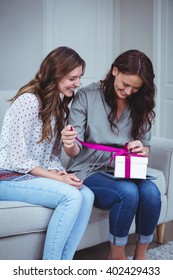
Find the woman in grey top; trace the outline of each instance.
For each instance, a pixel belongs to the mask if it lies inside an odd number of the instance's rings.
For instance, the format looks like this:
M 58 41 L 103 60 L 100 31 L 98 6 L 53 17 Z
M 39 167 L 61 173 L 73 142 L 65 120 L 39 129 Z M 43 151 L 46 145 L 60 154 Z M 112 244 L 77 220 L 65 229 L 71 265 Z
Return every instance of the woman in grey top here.
M 89 85 L 79 90 L 72 103 L 68 124 L 61 133 L 65 151 L 71 158 L 68 165 L 68 170 L 76 173 L 95 194 L 95 206 L 102 209 L 110 209 L 109 223 L 110 239 L 111 248 L 108 259 L 126 259 L 125 246 L 128 241 L 128 236 L 130 227 L 134 218 L 136 222 L 136 247 L 134 255 L 134 259 L 145 259 L 145 255 L 148 245 L 152 240 L 154 230 L 159 218 L 161 204 L 160 197 L 160 193 L 153 181 L 142 179 L 118 179 L 105 172 L 109 171 L 113 173 L 114 166 L 110 164 L 111 153 L 87 148 L 76 140 L 76 136 L 82 141 L 118 147 L 123 147 L 127 142 L 129 151 L 136 154 L 148 157 L 151 141 L 151 129 L 153 120 L 155 116 L 154 109 L 155 104 L 154 99 L 155 95 L 154 76 L 153 67 L 149 58 L 143 53 L 137 50 L 129 50 L 119 55 L 112 64 L 110 70 L 103 81 Z

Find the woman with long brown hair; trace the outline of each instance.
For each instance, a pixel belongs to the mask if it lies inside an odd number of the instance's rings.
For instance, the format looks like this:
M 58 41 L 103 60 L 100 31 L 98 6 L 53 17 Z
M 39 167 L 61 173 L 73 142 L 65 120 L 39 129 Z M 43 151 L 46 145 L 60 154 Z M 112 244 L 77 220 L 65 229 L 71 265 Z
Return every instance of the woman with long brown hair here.
M 64 169 L 59 158 L 61 149 L 60 141 L 61 139 L 61 131 L 65 124 L 69 113 L 68 104 L 72 99 L 76 88 L 80 86 L 80 80 L 85 70 L 85 62 L 73 49 L 63 46 L 50 52 L 45 58 L 41 64 L 40 68 L 33 79 L 19 90 L 17 94 L 11 99 L 11 104 L 5 115 L 0 136 L 0 200 L 16 200 L 40 205 L 54 209 L 54 212 L 50 220 L 47 231 L 43 255 L 43 259 L 72 259 L 88 223 L 93 204 L 93 194 L 91 190 L 82 185 L 82 181 L 74 174 L 68 174 Z
M 159 218 L 161 203 L 159 190 L 153 181 L 146 179 L 115 178 L 113 175 L 115 166 L 110 163 L 111 153 L 93 149 L 88 149 L 83 143 L 76 141 L 76 136 L 83 142 L 89 142 L 91 147 L 95 147 L 94 144 L 100 144 L 121 149 L 128 143 L 127 147 L 129 151 L 138 155 L 148 157 L 151 144 L 151 129 L 155 114 L 154 109 L 155 103 L 154 99 L 155 95 L 154 75 L 152 63 L 148 57 L 140 51 L 136 50 L 128 50 L 117 57 L 112 64 L 110 69 L 104 80 L 94 83 L 79 90 L 73 100 L 67 125 L 62 132 L 62 139 L 64 143 L 64 148 L 66 152 L 71 158 L 68 165 L 68 169 L 76 173 L 78 177 L 84 180 L 84 184 L 90 188 L 95 194 L 95 206 L 102 209 L 110 209 L 109 222 L 110 242 L 111 246 L 110 250 L 109 259 L 126 259 L 125 246 L 128 241 L 128 235 L 133 219 L 135 219 L 136 225 L 136 249 L 134 253 L 134 259 L 145 259 L 145 255 L 148 245 L 152 240 L 154 230 Z

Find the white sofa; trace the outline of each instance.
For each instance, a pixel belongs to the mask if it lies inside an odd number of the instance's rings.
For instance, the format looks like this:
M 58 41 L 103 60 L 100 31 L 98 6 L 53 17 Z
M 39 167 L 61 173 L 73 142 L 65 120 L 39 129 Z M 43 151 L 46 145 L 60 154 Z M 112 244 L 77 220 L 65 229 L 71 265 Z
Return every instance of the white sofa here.
M 11 259 L 15 260 L 24 259 L 41 259 L 42 257 L 43 248 L 47 226 L 52 213 L 52 209 L 30 204 L 20 202 L 0 201 L 0 260 Z M 164 138 L 154 137 L 152 139 L 152 146 L 149 161 L 149 169 L 150 173 L 157 177 L 156 182 L 161 192 L 162 204 L 161 212 L 157 227 L 157 240 L 160 244 L 163 242 L 164 232 L 164 226 L 166 222 L 173 220 L 173 209 L 171 201 L 173 200 L 173 140 Z M 94 207 L 88 226 L 78 248 L 78 250 L 93 246 L 109 240 L 108 239 L 108 216 L 109 212 L 100 210 Z M 133 233 L 135 232 L 134 221 L 129 232 Z

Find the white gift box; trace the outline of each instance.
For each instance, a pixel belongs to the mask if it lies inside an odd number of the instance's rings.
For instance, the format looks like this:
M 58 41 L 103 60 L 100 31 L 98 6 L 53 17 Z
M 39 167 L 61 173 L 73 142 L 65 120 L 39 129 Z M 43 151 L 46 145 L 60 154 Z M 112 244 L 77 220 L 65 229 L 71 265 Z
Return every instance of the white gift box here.
M 146 179 L 147 167 L 148 162 L 148 158 L 146 157 L 125 156 L 124 156 L 116 156 L 115 159 L 115 166 L 114 175 L 115 177 L 124 178 L 129 178 Z

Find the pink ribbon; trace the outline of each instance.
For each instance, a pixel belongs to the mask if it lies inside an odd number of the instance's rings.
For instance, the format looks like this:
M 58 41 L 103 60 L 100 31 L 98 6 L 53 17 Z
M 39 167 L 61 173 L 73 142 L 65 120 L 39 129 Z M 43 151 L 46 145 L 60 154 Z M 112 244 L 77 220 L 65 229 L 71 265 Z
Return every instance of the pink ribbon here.
M 125 145 L 123 149 L 117 149 L 119 148 L 104 145 L 93 143 L 81 141 L 77 136 L 76 139 L 81 145 L 82 145 L 87 148 L 93 149 L 95 150 L 99 150 L 107 152 L 111 152 L 115 153 L 111 156 L 110 161 L 111 164 L 112 162 L 112 160 L 115 159 L 116 156 L 125 156 L 125 178 L 130 178 L 130 177 L 131 169 L 130 171 L 131 165 L 131 156 L 140 157 L 144 157 L 141 155 L 139 155 L 135 153 L 130 152 L 127 147 L 127 142 Z M 73 130 L 73 127 L 71 127 L 71 130 Z
M 92 143 L 80 141 L 78 137 L 76 137 L 76 140 L 81 144 L 86 147 L 91 149 L 104 151 L 108 152 L 112 152 L 115 153 L 111 156 L 110 163 L 111 163 L 113 159 L 117 156 L 125 156 L 125 178 L 130 178 L 131 169 L 130 171 L 131 165 L 131 156 L 140 157 L 144 157 L 141 155 L 139 155 L 135 153 L 129 152 L 128 148 L 126 143 L 124 147 L 125 148 L 119 149 L 118 148 L 104 145 Z

